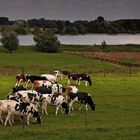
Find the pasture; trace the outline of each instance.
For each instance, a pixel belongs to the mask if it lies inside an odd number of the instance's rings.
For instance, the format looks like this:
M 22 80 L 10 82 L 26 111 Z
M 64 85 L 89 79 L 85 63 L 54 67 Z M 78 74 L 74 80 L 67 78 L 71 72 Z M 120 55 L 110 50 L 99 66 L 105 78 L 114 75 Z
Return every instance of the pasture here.
M 58 117 L 54 115 L 54 107 L 50 106 L 49 109 L 49 115 L 42 115 L 42 125 L 31 124 L 31 126 L 27 126 L 24 121 L 23 123 L 18 117 L 14 126 L 9 126 L 3 127 L 5 126 L 0 125 L 0 139 L 6 140 L 8 139 L 10 140 L 15 139 L 22 140 L 26 138 L 29 140 L 45 139 L 49 139 L 49 140 L 53 139 L 57 140 L 62 139 L 75 140 L 80 139 L 84 140 L 87 139 L 92 140 L 90 139 L 101 140 L 108 140 L 112 139 L 117 140 L 139 140 L 140 136 L 140 112 L 139 110 L 140 106 L 139 102 L 140 96 L 140 88 L 139 84 L 140 82 L 140 78 L 136 77 L 93 77 L 94 85 L 91 87 L 85 87 L 83 83 L 79 88 L 81 92 L 82 91 L 87 91 L 92 95 L 93 99 L 96 104 L 96 111 L 89 110 L 86 115 L 85 109 L 83 106 L 82 110 L 78 110 L 78 104 L 74 104 L 75 106 L 75 111 L 70 115 L 66 115 L 59 113 Z M 14 84 L 14 77 L 4 76 L 0 76 L 0 98 L 3 99 L 9 92 L 11 88 Z M 61 82 L 65 85 L 66 79 Z
M 89 110 L 86 112 L 84 107 L 80 110 L 78 110 L 79 106 L 78 104 L 74 104 L 75 110 L 72 114 L 66 115 L 62 114 L 59 112 L 58 116 L 54 116 L 55 108 L 52 106 L 48 107 L 48 111 L 49 115 L 41 115 L 42 119 L 42 125 L 37 125 L 33 123 L 29 126 L 25 125 L 25 121 L 21 121 L 19 118 L 15 118 L 15 122 L 14 126 L 4 126 L 0 124 L 0 139 L 3 140 L 37 140 L 39 139 L 44 140 L 48 139 L 49 140 L 86 140 L 84 139 L 91 140 L 140 140 L 140 105 L 139 101 L 140 97 L 140 85 L 139 87 L 140 79 L 138 76 L 129 76 L 126 74 L 127 70 L 125 67 L 121 67 L 97 60 L 82 57 L 63 53 L 53 54 L 40 53 L 27 51 L 21 53 L 19 49 L 18 53 L 8 54 L 4 52 L 0 52 L 0 99 L 4 99 L 11 89 L 15 84 L 15 75 L 21 72 L 21 68 L 24 67 L 25 73 L 30 74 L 40 74 L 45 72 L 49 73 L 56 69 L 64 69 L 69 70 L 73 72 L 81 72 L 90 73 L 93 81 L 93 86 L 89 87 L 85 87 L 83 83 L 78 87 L 80 91 L 85 91 L 91 94 L 93 99 L 96 104 L 96 110 L 94 111 Z M 105 76 L 101 75 L 95 75 L 95 73 L 100 73 L 105 72 L 111 73 L 121 71 L 123 76 L 109 75 Z M 66 87 L 67 78 L 65 77 L 61 82 Z

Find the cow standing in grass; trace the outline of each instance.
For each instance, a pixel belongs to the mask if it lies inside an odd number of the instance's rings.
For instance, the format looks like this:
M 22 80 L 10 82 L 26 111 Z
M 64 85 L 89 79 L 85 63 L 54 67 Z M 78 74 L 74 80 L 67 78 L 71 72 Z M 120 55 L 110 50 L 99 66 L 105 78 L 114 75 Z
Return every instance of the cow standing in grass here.
M 47 106 L 50 105 L 56 106 L 55 116 L 56 114 L 57 116 L 59 109 L 59 108 L 63 108 L 65 112 L 65 114 L 68 114 L 69 110 L 68 104 L 67 103 L 62 95 L 58 93 L 54 93 L 56 94 L 42 94 L 43 98 L 42 103 L 42 113 L 48 114 L 47 110 Z
M 71 80 L 75 80 L 76 81 L 76 85 L 80 85 L 80 81 L 83 80 L 85 81 L 85 86 L 89 85 L 88 84 L 88 82 L 91 87 L 92 83 L 90 76 L 86 74 L 85 74 L 71 73 L 69 74 L 68 75 L 68 80 L 67 84 L 70 85 L 71 84 Z
M 69 96 L 70 103 L 69 104 L 70 110 L 74 110 L 73 107 L 73 103 L 76 102 L 80 103 L 81 105 L 84 104 L 86 108 L 86 110 L 88 110 L 88 106 L 90 106 L 91 110 L 95 110 L 95 106 L 96 106 L 93 101 L 90 95 L 91 94 L 89 94 L 85 92 L 79 92 L 75 93 L 70 93 L 68 94 Z
M 27 118 L 27 125 L 30 125 L 30 122 L 29 121 L 31 117 L 35 117 L 37 119 L 37 123 L 40 124 L 41 124 L 41 119 L 39 115 L 38 111 L 35 105 L 31 103 L 18 102 L 13 100 L 0 100 L 0 119 L 2 124 L 3 122 L 4 124 L 6 126 L 8 121 L 11 126 L 14 122 L 13 117 L 15 115 L 22 116 L 26 116 Z M 6 116 L 5 124 L 3 121 L 2 118 L 2 113 L 7 113 L 7 118 Z

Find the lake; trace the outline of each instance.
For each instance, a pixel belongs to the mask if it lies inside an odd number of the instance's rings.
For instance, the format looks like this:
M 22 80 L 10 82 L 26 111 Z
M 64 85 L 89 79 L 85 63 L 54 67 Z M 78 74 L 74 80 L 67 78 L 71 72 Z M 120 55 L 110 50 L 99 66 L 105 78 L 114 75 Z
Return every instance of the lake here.
M 77 35 L 73 36 L 69 35 L 65 35 L 63 36 L 59 35 L 58 38 L 62 44 L 71 44 L 88 45 L 94 45 L 94 44 L 98 45 L 102 44 L 100 43 L 104 41 L 109 45 L 116 45 L 121 44 L 119 45 L 126 44 L 140 44 L 140 34 L 134 34 L 136 35 L 128 34 L 121 34 L 115 35 L 99 34 L 88 34 L 84 35 Z
M 99 34 L 88 34 L 84 35 L 57 35 L 58 39 L 59 40 L 61 44 L 70 44 L 87 45 L 92 45 L 96 44 L 99 45 L 102 43 L 100 42 L 107 41 L 105 42 L 109 45 L 116 45 L 121 44 L 119 45 L 126 44 L 140 44 L 140 34 L 119 34 L 115 35 Z M 20 35 L 18 36 L 20 43 L 20 45 L 34 45 L 35 43 L 33 39 L 33 35 Z

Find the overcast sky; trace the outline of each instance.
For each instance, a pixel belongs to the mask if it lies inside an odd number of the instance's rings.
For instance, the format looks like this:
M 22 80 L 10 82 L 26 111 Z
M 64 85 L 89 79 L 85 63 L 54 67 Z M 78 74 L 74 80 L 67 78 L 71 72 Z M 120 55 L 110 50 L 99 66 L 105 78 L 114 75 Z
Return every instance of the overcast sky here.
M 133 19 L 135 18 L 140 19 L 140 0 L 0 0 L 0 17 L 9 17 L 10 20 L 23 19 L 28 20 L 26 19 L 38 18 L 53 19 L 68 20 L 72 21 L 77 20 L 93 20 L 97 18 L 98 16 L 102 16 L 106 19 L 108 20 L 125 19 Z

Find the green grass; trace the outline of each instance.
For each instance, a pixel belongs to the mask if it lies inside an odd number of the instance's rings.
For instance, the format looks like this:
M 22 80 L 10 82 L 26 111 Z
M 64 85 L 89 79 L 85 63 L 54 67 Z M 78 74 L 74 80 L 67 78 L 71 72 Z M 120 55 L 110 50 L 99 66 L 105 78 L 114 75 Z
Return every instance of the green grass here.
M 75 103 L 74 105 L 75 109 L 74 113 L 71 115 L 64 115 L 59 112 L 58 116 L 54 115 L 55 108 L 51 106 L 49 108 L 49 115 L 42 115 L 42 125 L 31 124 L 30 126 L 25 125 L 19 118 L 16 118 L 14 127 L 9 126 L 3 127 L 5 126 L 0 125 L 0 139 L 5 140 L 23 140 L 27 138 L 29 140 L 47 139 L 52 140 L 64 140 L 62 139 L 71 140 L 86 140 L 84 139 L 90 140 L 94 139 L 95 140 L 140 140 L 140 123 L 139 125 L 140 118 L 140 112 L 139 110 L 140 106 L 139 102 L 140 96 L 140 87 L 139 85 L 140 81 L 140 77 L 95 77 L 92 79 L 94 83 L 92 87 L 85 87 L 83 83 L 78 87 L 80 91 L 85 91 L 91 94 L 93 99 L 96 104 L 96 111 L 89 110 L 87 116 L 87 126 L 85 121 L 86 115 L 84 106 L 79 112 L 78 107 L 79 105 Z M 10 90 L 13 86 L 15 82 L 14 80 L 15 76 L 0 76 L 0 98 L 3 99 L 8 94 Z M 66 86 L 66 77 L 61 83 Z
M 0 74 L 16 74 L 21 72 L 21 68 L 24 67 L 25 73 L 30 74 L 34 74 L 49 73 L 56 69 L 65 70 L 69 70 L 72 72 L 77 72 L 94 73 L 104 73 L 104 72 L 108 73 L 112 73 L 116 72 L 116 73 L 120 72 L 120 71 L 124 73 L 128 73 L 128 69 L 123 67 L 119 67 L 116 65 L 112 65 L 108 63 L 93 59 L 80 56 L 73 55 L 62 53 L 52 53 L 54 54 L 46 53 L 41 53 L 34 51 L 29 47 L 23 47 L 20 49 L 16 52 L 10 54 L 2 51 L 0 53 Z
M 48 111 L 49 115 L 41 115 L 42 119 L 42 125 L 37 125 L 32 123 L 28 126 L 18 118 L 15 118 L 15 122 L 14 126 L 4 126 L 0 124 L 0 140 L 26 140 L 24 139 L 33 140 L 47 140 L 45 139 L 52 140 L 104 140 L 140 140 L 140 105 L 139 101 L 140 97 L 140 78 L 135 76 L 128 76 L 129 70 L 124 67 L 120 67 L 96 60 L 79 56 L 65 54 L 65 53 L 50 54 L 46 53 L 39 53 L 35 51 L 32 47 L 21 47 L 19 50 L 11 54 L 7 53 L 4 49 L 0 48 L 0 99 L 5 99 L 6 95 L 10 92 L 11 88 L 15 85 L 15 75 L 21 72 L 21 67 L 25 67 L 24 68 L 25 73 L 32 74 L 39 74 L 44 73 L 51 72 L 55 69 L 65 69 L 74 72 L 83 72 L 90 73 L 92 77 L 93 83 L 93 87 L 85 87 L 83 82 L 78 87 L 80 91 L 85 91 L 91 94 L 93 99 L 96 104 L 96 111 L 89 110 L 86 116 L 86 112 L 84 107 L 80 111 L 78 110 L 79 106 L 78 104 L 74 103 L 75 111 L 70 115 L 66 115 L 59 113 L 57 117 L 54 115 L 55 109 L 54 107 L 50 106 Z M 96 73 L 105 73 L 112 73 L 112 76 L 108 76 L 108 74 L 104 77 L 100 76 L 95 76 Z M 67 81 L 66 76 L 61 82 L 65 87 Z M 116 72 L 120 72 L 122 76 L 113 76 L 113 73 L 118 73 Z M 85 117 L 86 118 L 87 116 L 87 126 Z M 124 76 L 125 72 L 127 76 Z

